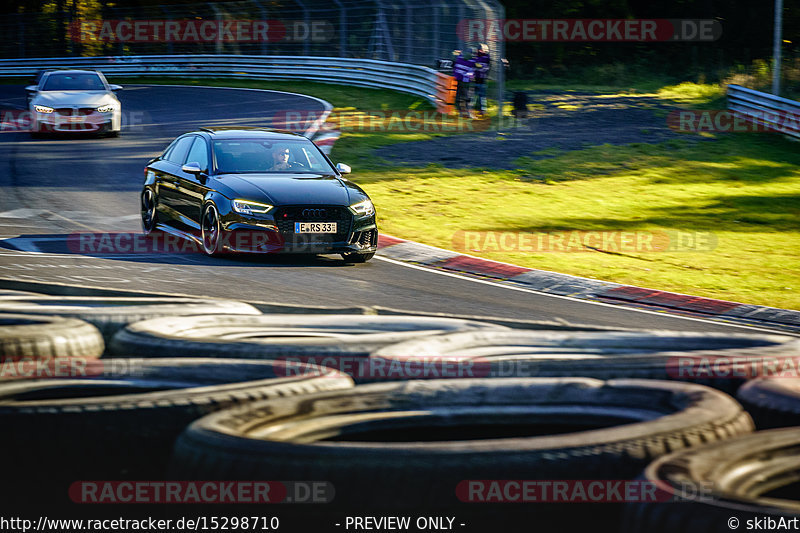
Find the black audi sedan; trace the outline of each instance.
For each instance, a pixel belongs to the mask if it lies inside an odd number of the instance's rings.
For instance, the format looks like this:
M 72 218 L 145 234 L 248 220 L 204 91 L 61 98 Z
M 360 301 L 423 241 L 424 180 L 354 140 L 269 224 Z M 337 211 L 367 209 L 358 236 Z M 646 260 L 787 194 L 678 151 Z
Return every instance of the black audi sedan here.
M 344 177 L 351 169 L 345 164 L 334 165 L 314 143 L 301 135 L 290 132 L 260 128 L 203 128 L 176 138 L 160 156 L 149 161 L 145 168 L 145 178 L 141 199 L 142 227 L 147 235 L 161 230 L 194 242 L 210 255 L 228 252 L 261 253 L 341 254 L 346 262 L 365 262 L 373 257 L 377 248 L 378 233 L 374 206 L 368 196 L 361 188 Z

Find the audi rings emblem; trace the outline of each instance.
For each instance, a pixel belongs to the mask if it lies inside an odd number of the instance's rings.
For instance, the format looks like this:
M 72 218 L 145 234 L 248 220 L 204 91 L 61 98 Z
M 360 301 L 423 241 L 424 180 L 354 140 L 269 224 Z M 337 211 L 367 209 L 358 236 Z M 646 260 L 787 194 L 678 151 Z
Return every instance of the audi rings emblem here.
M 302 209 L 302 217 L 313 218 L 319 218 L 325 216 L 327 210 L 320 208 L 316 208 L 312 209 Z

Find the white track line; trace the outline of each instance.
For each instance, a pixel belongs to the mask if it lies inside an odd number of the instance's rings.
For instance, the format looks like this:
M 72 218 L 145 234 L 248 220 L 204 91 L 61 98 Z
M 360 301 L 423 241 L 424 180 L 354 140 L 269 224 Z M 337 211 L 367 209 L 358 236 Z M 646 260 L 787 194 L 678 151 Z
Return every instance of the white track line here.
M 791 332 L 778 329 L 771 329 L 737 324 L 721 320 L 706 319 L 677 314 L 667 311 L 659 312 L 627 306 L 623 304 L 618 305 L 561 295 L 547 293 L 500 282 L 479 279 L 430 267 L 412 264 L 376 255 L 374 259 L 413 269 L 473 282 L 511 290 L 571 301 L 579 303 L 641 313 L 658 316 L 662 318 L 667 317 L 698 322 L 707 323 L 776 334 L 798 335 Z

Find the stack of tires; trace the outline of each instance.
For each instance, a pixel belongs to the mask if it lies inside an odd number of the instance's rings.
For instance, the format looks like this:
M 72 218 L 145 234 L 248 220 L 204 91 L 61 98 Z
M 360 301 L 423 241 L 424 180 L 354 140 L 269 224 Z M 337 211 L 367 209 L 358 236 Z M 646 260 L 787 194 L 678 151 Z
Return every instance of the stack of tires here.
M 454 517 L 453 529 L 483 531 L 508 523 L 510 530 L 595 528 L 604 531 L 728 531 L 765 517 L 787 520 L 800 513 L 796 480 L 800 478 L 800 379 L 754 378 L 766 359 L 777 368 L 798 368 L 800 339 L 778 335 L 730 335 L 539 326 L 507 328 L 492 321 L 420 316 L 305 313 L 264 314 L 252 305 L 234 301 L 147 297 L 60 297 L 4 290 L 0 294 L 0 416 L 5 432 L 0 449 L 9 458 L 2 497 L 22 505 L 32 499 L 75 507 L 74 483 L 84 480 L 264 480 L 325 482 L 335 490 L 324 503 L 291 504 L 289 496 L 271 512 L 296 517 L 299 531 L 310 524 L 331 531 L 341 516 L 396 515 Z M 249 514 L 238 508 L 224 512 Z

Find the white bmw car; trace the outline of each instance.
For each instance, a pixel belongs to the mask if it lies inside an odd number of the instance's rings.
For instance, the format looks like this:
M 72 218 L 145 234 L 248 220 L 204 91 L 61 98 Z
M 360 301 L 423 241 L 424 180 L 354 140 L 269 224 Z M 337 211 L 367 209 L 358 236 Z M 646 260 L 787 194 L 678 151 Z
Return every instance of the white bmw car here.
M 38 85 L 26 87 L 29 97 L 29 110 L 31 114 L 31 133 L 38 134 L 49 132 L 68 133 L 100 133 L 117 136 L 121 129 L 121 105 L 115 93 L 123 88 L 118 85 L 109 85 L 101 72 L 85 70 L 55 70 L 42 73 Z

